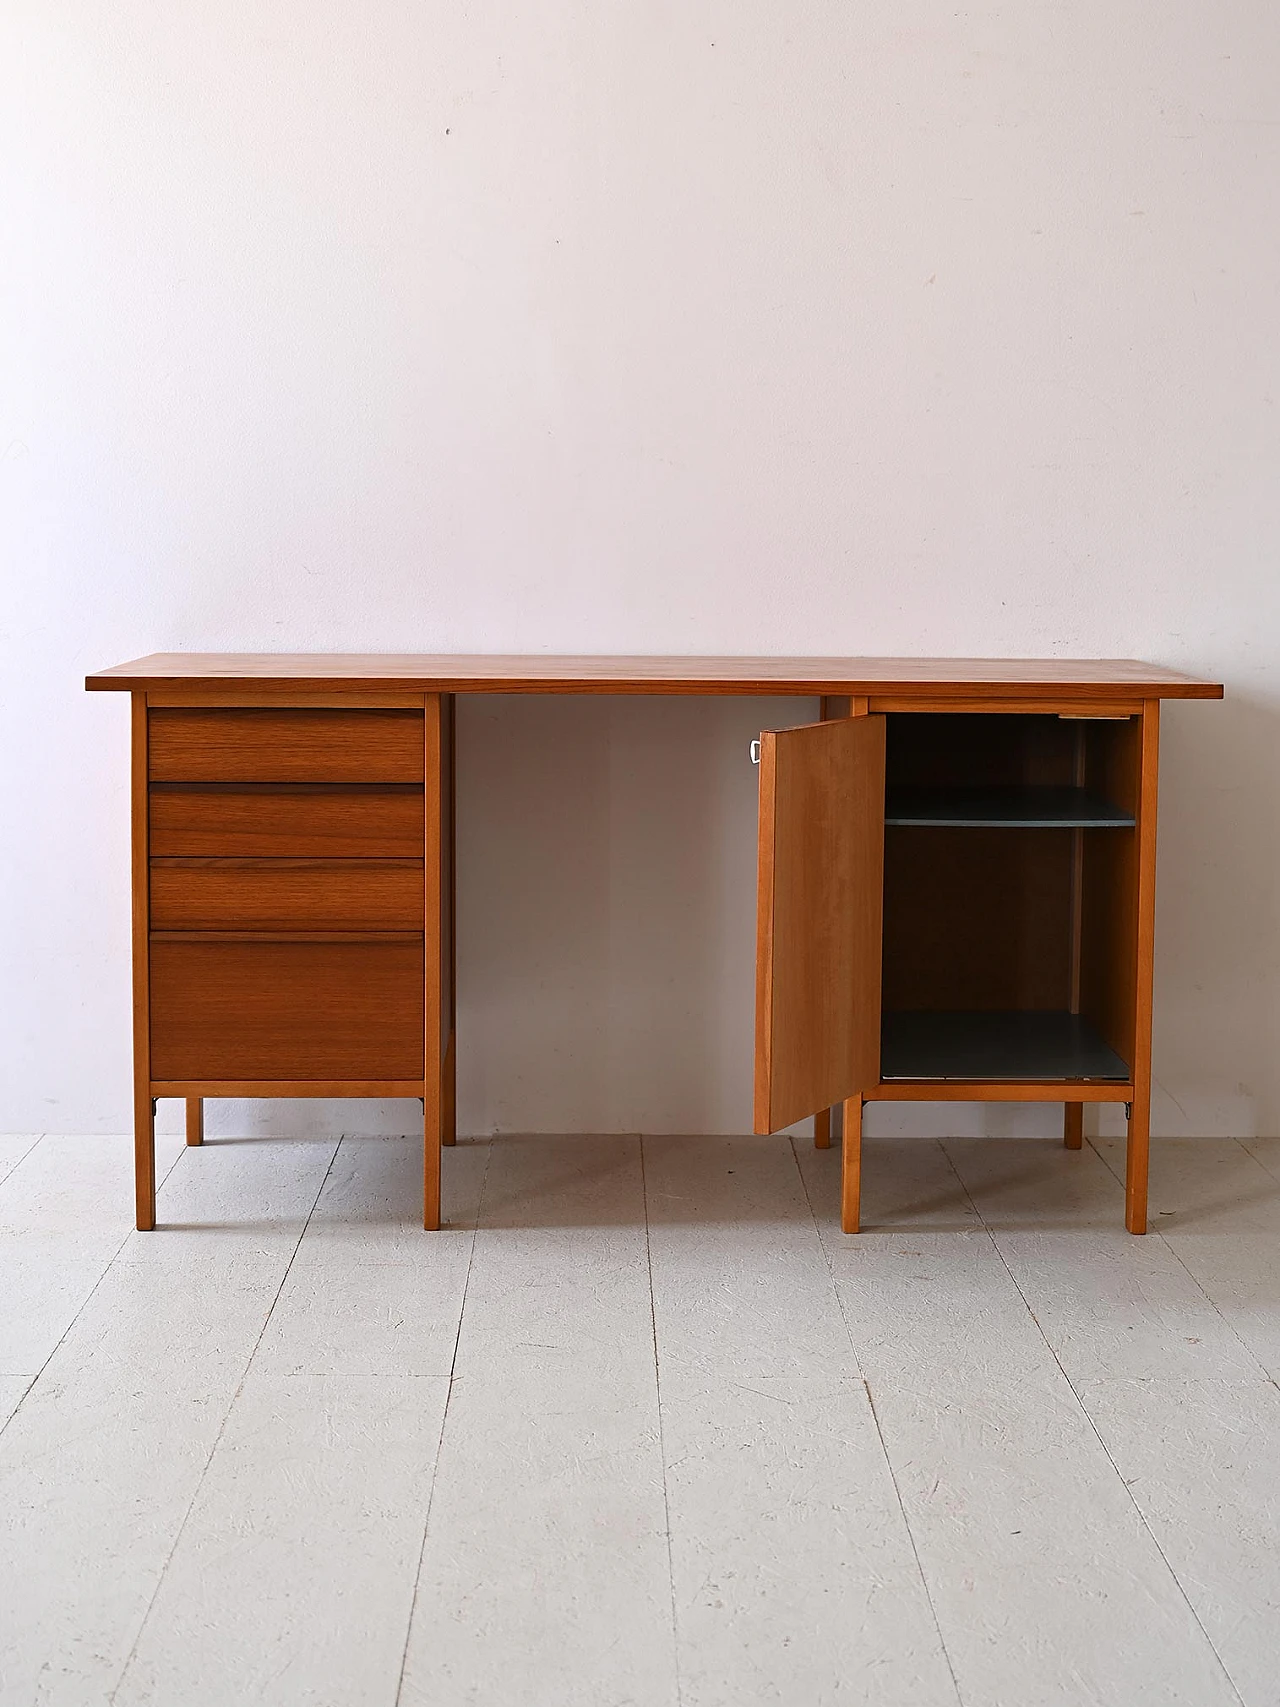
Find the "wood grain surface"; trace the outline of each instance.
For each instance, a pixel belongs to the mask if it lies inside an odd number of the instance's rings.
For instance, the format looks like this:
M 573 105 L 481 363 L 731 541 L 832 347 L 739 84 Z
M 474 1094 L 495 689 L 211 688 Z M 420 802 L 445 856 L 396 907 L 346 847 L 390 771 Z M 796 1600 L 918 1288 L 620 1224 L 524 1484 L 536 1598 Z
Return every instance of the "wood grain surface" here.
M 421 858 L 423 848 L 422 793 L 421 785 L 261 784 L 208 783 L 204 784 L 152 784 L 150 791 L 150 843 L 152 856 L 202 857 Z
M 1151 1086 L 1151 1052 L 1153 1017 L 1153 973 L 1156 895 L 1156 859 L 1160 706 L 1154 698 L 1146 706 L 1141 726 L 1140 783 L 1138 810 L 1137 888 L 1135 914 L 1136 940 L 1134 967 L 1135 1025 L 1132 1057 L 1134 1093 L 1130 1106 L 1126 1151 L 1126 1227 L 1131 1234 L 1145 1234 L 1147 1227 Z
M 145 695 L 135 692 L 131 702 L 131 876 L 132 907 L 132 1018 L 133 1060 L 136 1227 L 141 1232 L 155 1229 L 155 1171 L 154 1112 L 150 1083 L 150 1031 L 149 856 L 147 803 L 148 781 L 148 716 Z
M 422 712 L 407 709 L 219 708 L 160 707 L 149 711 L 149 762 L 152 781 L 195 782 L 312 782 L 413 783 L 422 781 Z
M 422 860 L 152 859 L 150 878 L 152 930 L 383 931 L 419 931 L 423 913 L 423 871 Z
M 134 689 L 191 684 L 241 695 L 247 682 L 269 695 L 273 683 L 282 689 L 411 688 L 429 692 L 711 693 L 853 695 L 896 693 L 982 700 L 1000 689 L 1016 697 L 1030 694 L 1064 699 L 1221 698 L 1222 686 L 1137 660 L 786 657 L 355 654 L 171 654 L 155 654 L 91 674 L 85 681 L 89 690 Z
M 423 952 L 421 940 L 359 942 L 221 940 L 196 936 L 178 940 L 157 937 L 151 940 L 151 1071 L 156 1080 L 422 1079 L 423 1059 Z
M 755 1130 L 771 1133 L 861 1091 L 879 1078 L 885 719 L 863 716 L 821 723 L 762 736 L 760 778 L 755 1095 Z

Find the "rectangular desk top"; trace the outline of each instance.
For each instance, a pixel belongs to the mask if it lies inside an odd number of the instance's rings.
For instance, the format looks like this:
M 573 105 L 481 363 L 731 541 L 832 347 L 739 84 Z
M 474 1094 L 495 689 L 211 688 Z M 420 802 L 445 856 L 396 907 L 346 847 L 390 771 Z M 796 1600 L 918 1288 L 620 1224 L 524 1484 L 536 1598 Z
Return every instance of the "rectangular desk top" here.
M 846 695 L 964 700 L 1044 697 L 1089 700 L 1159 698 L 1218 699 L 1223 686 L 1159 666 L 1131 660 L 751 657 L 362 654 L 230 654 L 159 653 L 91 674 L 85 681 L 90 691 L 199 687 L 203 693 L 261 691 L 265 699 L 304 687 L 328 691 L 391 690 L 436 692 L 653 694 Z

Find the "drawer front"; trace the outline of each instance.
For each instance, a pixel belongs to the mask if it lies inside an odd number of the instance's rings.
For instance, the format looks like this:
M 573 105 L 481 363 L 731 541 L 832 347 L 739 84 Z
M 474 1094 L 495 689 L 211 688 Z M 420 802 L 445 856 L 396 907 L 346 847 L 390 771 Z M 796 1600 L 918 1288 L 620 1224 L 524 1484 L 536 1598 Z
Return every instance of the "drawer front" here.
M 198 782 L 422 782 L 424 778 L 424 721 L 422 712 L 408 709 L 194 708 L 157 707 L 149 711 L 148 733 L 149 775 L 153 781 Z
M 152 939 L 150 956 L 151 1070 L 154 1079 L 421 1079 L 424 1059 L 423 943 L 399 941 L 355 943 Z
M 151 854 L 164 857 L 422 858 L 423 852 L 423 788 L 411 784 L 371 786 L 320 784 L 267 785 L 205 784 L 156 784 L 151 787 L 149 802 Z
M 424 884 L 423 861 L 375 861 L 155 859 L 150 870 L 150 919 L 153 930 L 414 931 L 424 928 Z

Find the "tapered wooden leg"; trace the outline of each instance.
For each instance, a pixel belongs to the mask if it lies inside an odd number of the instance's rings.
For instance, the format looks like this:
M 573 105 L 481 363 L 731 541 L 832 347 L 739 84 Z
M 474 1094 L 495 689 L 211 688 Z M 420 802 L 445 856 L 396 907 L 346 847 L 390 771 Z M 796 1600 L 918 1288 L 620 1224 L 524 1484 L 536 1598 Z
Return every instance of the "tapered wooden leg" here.
M 186 1143 L 190 1146 L 202 1145 L 204 1141 L 204 1127 L 203 1098 L 186 1098 Z
M 1073 1150 L 1081 1150 L 1083 1141 L 1083 1123 L 1084 1105 L 1080 1103 L 1065 1103 L 1064 1108 L 1064 1147 Z
M 844 1100 L 843 1116 L 841 1215 L 842 1230 L 847 1234 L 858 1233 L 860 1224 L 861 1144 L 862 1140 L 863 1100 L 861 1094 Z
M 831 1140 L 831 1109 L 825 1109 L 817 1112 L 814 1116 L 814 1144 L 816 1149 L 829 1149 Z
M 155 1173 L 154 1106 L 147 1084 L 135 1090 L 135 1166 L 136 1226 L 139 1231 L 153 1231 L 155 1224 Z
M 434 1088 L 424 1099 L 423 1194 L 423 1224 L 425 1231 L 439 1230 L 441 1190 L 441 1100 Z
M 456 1072 L 455 1033 L 451 1031 L 442 1066 L 442 1144 L 452 1146 L 456 1144 Z
M 1150 1105 L 1150 1096 L 1148 1091 L 1145 1095 L 1137 1094 L 1130 1107 L 1126 1156 L 1126 1228 L 1132 1234 L 1146 1234 L 1147 1228 Z

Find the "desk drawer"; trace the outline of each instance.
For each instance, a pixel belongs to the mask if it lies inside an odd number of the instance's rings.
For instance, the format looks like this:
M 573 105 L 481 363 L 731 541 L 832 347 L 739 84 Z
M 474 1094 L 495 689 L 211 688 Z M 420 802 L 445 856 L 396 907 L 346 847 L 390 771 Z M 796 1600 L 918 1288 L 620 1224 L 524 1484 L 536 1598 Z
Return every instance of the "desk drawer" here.
M 424 778 L 424 713 L 413 709 L 193 708 L 158 707 L 150 709 L 148 729 L 149 774 L 152 781 L 197 782 L 372 782 L 421 783 Z
M 150 922 L 156 930 L 228 930 L 415 931 L 424 928 L 424 877 L 422 860 L 383 861 L 351 860 L 153 859 L 150 874 Z
M 343 943 L 315 941 L 153 939 L 150 952 L 151 1070 L 155 1079 L 190 1080 L 421 1079 L 424 1059 L 424 953 L 421 941 L 396 940 Z
M 263 784 L 152 784 L 149 801 L 151 854 L 166 857 L 421 858 L 423 853 L 424 793 L 419 785 Z

